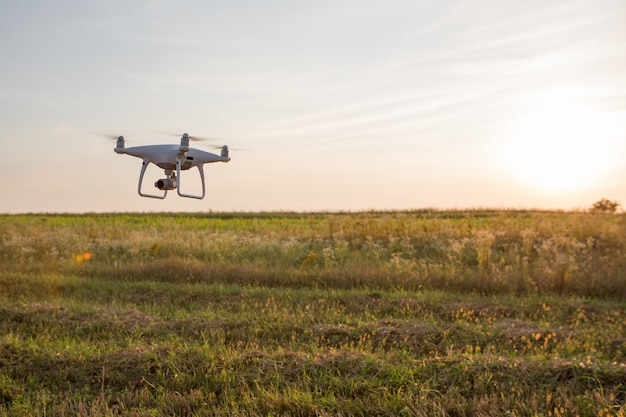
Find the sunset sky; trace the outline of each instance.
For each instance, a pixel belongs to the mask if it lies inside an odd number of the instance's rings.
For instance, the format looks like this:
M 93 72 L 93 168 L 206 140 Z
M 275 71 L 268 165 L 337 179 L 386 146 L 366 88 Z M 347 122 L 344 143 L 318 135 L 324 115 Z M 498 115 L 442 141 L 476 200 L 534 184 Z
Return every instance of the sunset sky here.
M 348 210 L 434 208 L 586 208 L 603 197 L 626 203 L 626 0 L 429 1 L 209 1 L 27 0 L 0 3 L 0 160 L 4 168 L 0 213 L 32 212 Z M 104 135 L 125 135 L 127 146 L 178 143 L 169 133 L 214 137 L 233 148 L 230 162 L 205 165 L 207 196 L 204 200 L 183 199 L 171 191 L 165 201 L 143 198 L 136 193 L 141 160 L 113 152 L 115 144 Z M 146 180 L 150 191 L 163 172 L 155 167 Z M 187 185 L 199 181 L 196 170 L 183 173 Z

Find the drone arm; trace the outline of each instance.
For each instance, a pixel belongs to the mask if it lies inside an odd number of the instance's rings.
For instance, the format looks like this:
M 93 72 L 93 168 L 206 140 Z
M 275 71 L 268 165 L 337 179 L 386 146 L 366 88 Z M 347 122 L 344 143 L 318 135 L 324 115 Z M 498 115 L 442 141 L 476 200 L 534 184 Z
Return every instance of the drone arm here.
M 162 195 L 157 195 L 147 194 L 142 192 L 142 184 L 144 175 L 147 168 L 150 163 L 150 161 L 146 159 L 143 160 L 143 161 L 138 184 L 138 192 L 140 196 L 145 197 L 160 199 L 164 199 L 165 198 L 167 194 L 167 190 L 166 189 Z
M 200 175 L 202 187 L 202 195 L 195 195 L 182 193 L 180 185 L 181 181 L 181 173 L 180 175 L 182 157 L 178 157 L 176 165 L 176 172 L 178 179 L 178 183 L 177 192 L 179 196 L 184 197 L 199 199 L 203 199 L 205 196 L 205 179 L 204 175 L 203 164 L 197 165 Z

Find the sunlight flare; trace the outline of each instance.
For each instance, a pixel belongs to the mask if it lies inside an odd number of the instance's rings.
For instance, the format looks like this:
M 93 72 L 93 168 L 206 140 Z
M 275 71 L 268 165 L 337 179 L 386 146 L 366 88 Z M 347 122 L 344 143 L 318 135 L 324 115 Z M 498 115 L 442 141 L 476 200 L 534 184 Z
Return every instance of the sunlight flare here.
M 517 119 L 507 144 L 506 159 L 513 174 L 530 185 L 549 191 L 568 191 L 588 187 L 601 178 L 613 165 L 613 150 L 615 139 L 614 123 L 610 114 L 596 109 L 578 104 L 560 102 L 548 104 Z

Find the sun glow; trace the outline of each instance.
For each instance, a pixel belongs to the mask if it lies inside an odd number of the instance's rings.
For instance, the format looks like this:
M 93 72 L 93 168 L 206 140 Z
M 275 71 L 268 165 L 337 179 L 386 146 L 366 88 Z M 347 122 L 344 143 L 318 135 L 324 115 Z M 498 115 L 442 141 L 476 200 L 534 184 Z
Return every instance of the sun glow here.
M 610 114 L 578 104 L 560 102 L 546 105 L 519 118 L 515 124 L 506 149 L 506 160 L 510 165 L 507 169 L 530 185 L 548 191 L 568 191 L 591 186 L 611 168 L 615 134 Z

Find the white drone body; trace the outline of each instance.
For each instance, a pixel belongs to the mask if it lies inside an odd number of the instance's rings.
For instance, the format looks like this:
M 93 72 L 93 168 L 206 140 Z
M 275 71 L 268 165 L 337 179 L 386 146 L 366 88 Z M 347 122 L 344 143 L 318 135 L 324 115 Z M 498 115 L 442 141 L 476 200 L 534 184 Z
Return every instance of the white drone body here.
M 176 189 L 179 196 L 198 199 L 204 199 L 205 192 L 204 164 L 209 163 L 230 161 L 228 147 L 225 145 L 220 147 L 222 155 L 218 155 L 189 147 L 190 136 L 186 133 L 182 135 L 180 145 L 170 144 L 141 146 L 126 148 L 123 135 L 118 137 L 115 152 L 119 154 L 126 154 L 143 159 L 142 167 L 139 175 L 138 190 L 139 196 L 161 199 L 166 197 L 168 191 Z M 200 174 L 202 186 L 202 195 L 186 194 L 181 191 L 181 171 L 188 170 L 196 166 Z M 142 192 L 142 185 L 145 172 L 150 163 L 164 169 L 166 178 L 157 180 L 154 185 L 164 193 L 156 195 Z

